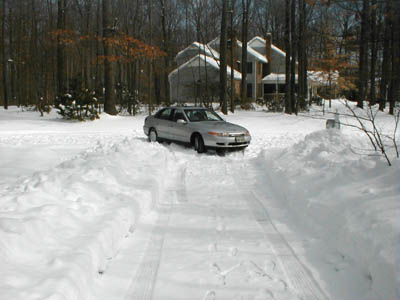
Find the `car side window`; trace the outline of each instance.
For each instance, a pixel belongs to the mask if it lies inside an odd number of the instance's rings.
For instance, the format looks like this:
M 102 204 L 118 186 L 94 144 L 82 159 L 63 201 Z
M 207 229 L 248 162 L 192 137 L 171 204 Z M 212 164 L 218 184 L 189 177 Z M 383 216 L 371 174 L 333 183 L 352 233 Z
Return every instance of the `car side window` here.
M 168 108 L 160 112 L 160 114 L 158 116 L 159 119 L 168 120 L 170 119 L 171 111 L 173 110 L 170 108 Z
M 177 110 L 176 110 L 173 117 L 172 121 L 177 122 L 178 118 L 179 119 L 185 120 L 185 118 L 182 112 Z

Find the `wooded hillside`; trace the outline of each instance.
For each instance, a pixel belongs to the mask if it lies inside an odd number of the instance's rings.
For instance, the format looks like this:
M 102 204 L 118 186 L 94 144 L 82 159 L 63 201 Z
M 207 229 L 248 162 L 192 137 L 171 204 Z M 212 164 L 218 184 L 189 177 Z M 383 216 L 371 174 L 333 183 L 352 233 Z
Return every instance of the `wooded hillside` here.
M 43 110 L 49 105 L 56 103 L 58 97 L 77 89 L 93 92 L 95 100 L 105 104 L 105 111 L 116 114 L 115 105 L 131 113 L 135 104 L 139 102 L 150 104 L 169 103 L 168 75 L 176 66 L 174 58 L 178 51 L 195 41 L 206 43 L 220 35 L 223 3 L 227 4 L 228 34 L 236 32 L 239 37 L 246 36 L 250 38 L 256 35 L 264 37 L 271 32 L 273 43 L 285 51 L 300 64 L 298 68 L 300 82 L 304 79 L 307 70 L 339 71 L 341 77 L 340 92 L 362 105 L 362 99 L 381 104 L 382 110 L 389 102 L 391 113 L 400 96 L 400 1 L 394 0 L 285 0 L 116 0 L 1 0 L 0 105 L 34 105 Z M 300 83 L 299 94 L 290 93 L 289 97 L 305 97 L 304 86 Z M 247 26 L 248 34 L 242 35 L 243 23 Z M 248 22 L 243 22 L 243 16 L 248 17 Z M 294 71 L 294 64 L 289 68 Z

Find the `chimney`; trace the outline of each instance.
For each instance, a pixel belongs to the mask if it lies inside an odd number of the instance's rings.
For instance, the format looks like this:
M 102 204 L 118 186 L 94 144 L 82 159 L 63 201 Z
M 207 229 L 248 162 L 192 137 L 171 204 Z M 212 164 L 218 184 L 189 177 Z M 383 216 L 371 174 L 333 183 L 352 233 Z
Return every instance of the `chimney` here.
M 271 33 L 267 33 L 266 36 L 265 41 L 266 39 L 266 57 L 268 61 L 267 70 L 267 74 L 268 76 L 271 72 L 271 55 L 272 41 L 272 37 Z

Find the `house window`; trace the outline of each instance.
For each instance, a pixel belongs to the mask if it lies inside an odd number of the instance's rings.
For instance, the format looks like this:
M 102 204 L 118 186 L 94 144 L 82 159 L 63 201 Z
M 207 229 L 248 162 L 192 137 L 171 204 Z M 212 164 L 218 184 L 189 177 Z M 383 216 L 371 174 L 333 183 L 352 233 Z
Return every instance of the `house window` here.
M 252 98 L 253 96 L 253 92 L 252 83 L 247 83 L 247 98 Z
M 247 62 L 247 74 L 251 74 L 253 70 L 253 67 L 252 62 Z
M 276 91 L 276 84 L 264 84 L 264 94 L 268 94 L 275 93 Z
M 264 77 L 268 75 L 267 72 L 268 74 L 268 65 L 267 63 L 263 63 L 262 70 L 262 77 Z

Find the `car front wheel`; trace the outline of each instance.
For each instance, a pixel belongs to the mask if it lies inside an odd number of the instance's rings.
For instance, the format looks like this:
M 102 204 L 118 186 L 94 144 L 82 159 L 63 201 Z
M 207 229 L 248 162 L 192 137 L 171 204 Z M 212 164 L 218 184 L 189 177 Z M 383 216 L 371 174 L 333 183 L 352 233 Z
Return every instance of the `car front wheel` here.
M 195 150 L 199 153 L 203 153 L 207 151 L 206 150 L 203 139 L 201 136 L 202 135 L 197 134 L 194 138 L 194 146 Z
M 151 128 L 149 133 L 148 140 L 151 142 L 156 142 L 158 141 L 158 137 L 157 132 L 154 128 Z

